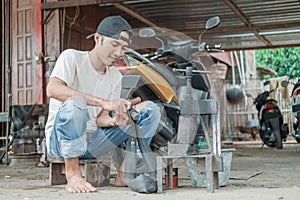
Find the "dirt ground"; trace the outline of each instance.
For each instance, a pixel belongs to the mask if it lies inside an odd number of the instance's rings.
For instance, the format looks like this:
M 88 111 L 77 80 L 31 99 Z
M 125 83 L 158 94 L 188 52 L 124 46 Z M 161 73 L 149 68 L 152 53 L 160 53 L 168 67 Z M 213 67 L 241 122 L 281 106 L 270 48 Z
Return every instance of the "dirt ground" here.
M 162 194 L 142 194 L 131 191 L 129 188 L 118 188 L 113 186 L 99 187 L 97 193 L 81 194 L 73 194 L 67 193 L 64 189 L 64 185 L 54 186 L 49 186 L 49 168 L 40 168 L 31 163 L 13 166 L 0 165 L 0 199 L 6 200 L 15 199 L 31 200 L 56 199 L 119 199 L 142 199 L 146 200 L 151 199 L 193 199 L 210 200 L 214 199 L 231 200 L 249 200 L 247 199 L 274 200 L 280 199 L 287 200 L 296 200 L 300 198 L 300 144 L 284 144 L 284 148 L 280 150 L 273 148 L 266 147 L 260 148 L 260 145 L 249 145 L 227 146 L 223 148 L 235 148 L 232 159 L 231 165 L 230 178 L 227 185 L 218 189 L 213 193 L 207 192 L 206 188 L 196 188 L 192 186 L 185 171 L 184 163 L 178 164 L 179 170 L 179 188 L 170 190 L 164 190 Z

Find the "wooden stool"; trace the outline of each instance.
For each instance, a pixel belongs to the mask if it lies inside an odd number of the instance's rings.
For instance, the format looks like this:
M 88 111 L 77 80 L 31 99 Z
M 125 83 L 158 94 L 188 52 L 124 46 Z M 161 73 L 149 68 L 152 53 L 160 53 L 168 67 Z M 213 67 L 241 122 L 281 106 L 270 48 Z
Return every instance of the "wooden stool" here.
M 87 182 L 91 183 L 94 187 L 107 186 L 110 184 L 110 159 L 90 159 L 86 160 L 80 160 L 79 165 L 83 176 Z M 65 184 L 67 183 L 65 175 L 65 165 L 64 161 L 55 159 L 50 161 L 50 185 L 56 185 Z

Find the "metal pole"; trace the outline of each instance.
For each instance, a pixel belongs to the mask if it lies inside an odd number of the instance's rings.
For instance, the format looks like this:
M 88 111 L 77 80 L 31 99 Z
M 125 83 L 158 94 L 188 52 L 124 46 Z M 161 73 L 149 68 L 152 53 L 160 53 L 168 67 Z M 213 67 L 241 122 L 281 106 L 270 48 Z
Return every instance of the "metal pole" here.
M 12 74 L 11 71 L 12 67 L 10 66 L 9 65 L 8 74 L 8 92 L 7 113 L 7 117 L 8 117 L 6 125 L 6 163 L 8 166 L 8 159 L 9 143 L 10 130 L 11 118 L 11 111 L 12 97 L 11 78 Z

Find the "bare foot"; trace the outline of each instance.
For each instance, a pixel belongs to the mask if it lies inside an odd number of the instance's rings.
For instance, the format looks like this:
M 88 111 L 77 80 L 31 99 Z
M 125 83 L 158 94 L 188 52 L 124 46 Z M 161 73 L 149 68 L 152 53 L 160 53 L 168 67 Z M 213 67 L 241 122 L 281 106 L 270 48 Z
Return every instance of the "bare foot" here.
M 114 185 L 118 187 L 127 187 L 127 185 L 125 181 L 125 176 L 124 172 L 119 171 L 119 172 L 116 177 L 115 180 L 115 181 Z
M 66 190 L 69 192 L 74 193 L 78 193 L 95 192 L 98 190 L 94 187 L 84 179 L 83 179 L 81 171 L 79 165 L 79 159 L 77 158 L 65 158 L 66 177 L 67 181 Z
M 86 182 L 84 178 L 82 178 L 81 174 L 74 174 L 73 176 L 67 179 L 67 184 L 65 188 L 68 192 L 73 193 L 82 193 L 95 192 L 98 190 L 90 184 L 91 183 Z

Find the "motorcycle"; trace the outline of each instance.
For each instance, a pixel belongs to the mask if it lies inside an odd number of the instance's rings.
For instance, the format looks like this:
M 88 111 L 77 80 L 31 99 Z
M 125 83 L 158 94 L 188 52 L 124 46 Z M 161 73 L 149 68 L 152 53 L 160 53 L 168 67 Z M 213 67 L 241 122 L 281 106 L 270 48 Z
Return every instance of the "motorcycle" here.
M 215 91 L 211 75 L 217 70 L 211 57 L 206 51 L 215 50 L 220 51 L 221 45 L 208 45 L 201 40 L 202 35 L 208 30 L 218 26 L 220 22 L 220 17 L 213 17 L 208 19 L 205 25 L 205 30 L 199 35 L 199 41 L 193 40 L 184 34 L 172 30 L 159 28 L 144 28 L 139 30 L 137 38 L 130 48 L 125 48 L 126 52 L 120 69 L 124 69 L 123 74 L 123 83 L 122 98 L 131 98 L 140 97 L 143 101 L 150 100 L 161 107 L 162 115 L 158 128 L 151 142 L 151 148 L 152 152 L 141 150 L 143 159 L 137 159 L 136 155 L 132 160 L 136 160 L 136 169 L 125 174 L 134 174 L 134 176 L 125 176 L 135 183 L 130 188 L 134 190 L 139 189 L 135 186 L 141 186 L 144 181 L 138 178 L 142 175 L 150 174 L 153 175 L 152 171 L 140 172 L 139 168 L 147 167 L 146 163 L 156 166 L 153 152 L 157 155 L 165 155 L 179 157 L 184 155 L 199 154 L 201 149 L 197 147 L 199 143 L 205 137 L 210 155 L 214 155 L 214 169 L 222 169 L 222 164 L 220 138 L 220 126 L 219 128 L 220 117 L 216 100 L 213 96 L 220 95 L 220 91 Z M 117 148 L 113 153 L 113 162 L 118 169 L 124 157 L 128 159 L 131 154 L 124 155 L 124 144 L 122 148 Z M 134 162 L 125 162 L 125 171 L 134 166 Z M 156 182 L 155 178 L 150 180 L 151 186 L 156 186 Z M 144 185 L 143 191 L 149 191 L 150 185 Z M 160 184 L 157 184 L 157 190 L 161 191 Z M 129 152 L 129 145 L 128 144 L 125 151 Z M 152 160 L 152 162 L 146 162 L 148 160 Z M 188 164 L 188 159 L 184 161 Z M 159 173 L 155 171 L 154 174 Z
M 210 74 L 216 70 L 212 68 L 214 63 L 207 51 L 220 51 L 222 45 L 208 45 L 200 40 L 202 36 L 207 30 L 217 27 L 220 22 L 220 18 L 216 16 L 207 20 L 205 30 L 199 35 L 199 41 L 195 41 L 186 35 L 173 30 L 158 28 L 144 28 L 139 30 L 138 37 L 133 45 L 137 49 L 141 49 L 143 54 L 132 48 L 126 48 L 126 54 L 120 67 L 123 71 L 123 84 L 122 97 L 127 98 L 139 97 L 143 100 L 150 100 L 154 102 L 162 108 L 162 117 L 157 132 L 152 141 L 151 146 L 154 151 L 159 152 L 170 143 L 185 143 L 190 145 L 197 144 L 198 139 L 196 136 L 207 134 L 207 127 L 203 127 L 210 124 L 209 119 L 209 115 L 200 119 L 194 119 L 194 115 L 216 113 L 216 106 L 212 105 L 211 96 L 213 92 L 212 84 Z M 189 132 L 194 132 L 189 136 Z M 155 45 L 159 46 L 157 49 Z
M 291 135 L 296 139 L 297 143 L 300 143 L 300 80 L 298 80 L 294 86 L 292 90 L 290 99 L 291 99 L 292 116 L 296 119 L 295 120 L 293 123 L 293 127 L 294 133 Z M 287 87 L 287 85 L 291 82 L 286 81 L 282 81 L 281 84 L 282 87 Z
M 282 149 L 283 147 L 282 141 L 285 141 L 289 132 L 287 124 L 283 124 L 283 117 L 282 115 L 279 107 L 276 100 L 268 98 L 270 94 L 271 93 L 275 91 L 273 90 L 269 91 L 265 91 L 258 95 L 254 100 L 254 105 L 255 105 L 258 112 L 259 123 L 260 125 L 259 132 L 261 140 L 262 138 L 263 143 L 270 147 L 277 147 L 277 149 Z

